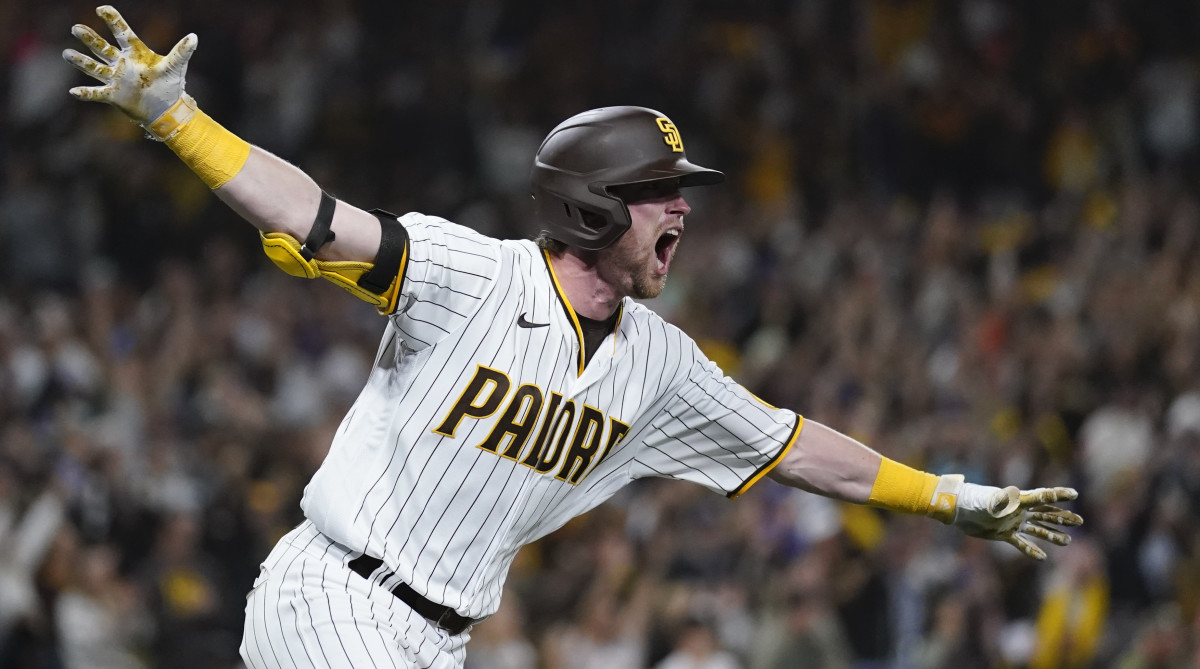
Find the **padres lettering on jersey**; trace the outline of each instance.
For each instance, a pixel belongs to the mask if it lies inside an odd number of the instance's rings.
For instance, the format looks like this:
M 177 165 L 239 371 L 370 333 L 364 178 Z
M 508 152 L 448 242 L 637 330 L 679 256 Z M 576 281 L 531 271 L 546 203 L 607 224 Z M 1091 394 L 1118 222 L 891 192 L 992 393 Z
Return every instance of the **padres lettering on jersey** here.
M 801 424 L 796 414 L 765 405 L 719 371 L 683 333 L 637 303 L 625 299 L 617 326 L 584 367 L 579 326 L 567 298 L 558 289 L 550 260 L 530 241 L 498 241 L 434 217 L 410 214 L 400 218 L 409 235 L 409 254 L 398 309 L 389 319 L 369 381 L 338 430 L 325 461 L 306 489 L 302 507 L 315 526 L 338 543 L 378 558 L 420 594 L 475 619 L 495 611 L 509 566 L 519 549 L 607 499 L 631 480 L 652 475 L 690 481 L 734 497 L 763 475 L 793 441 Z
M 474 376 L 440 425 L 433 432 L 452 437 L 460 422 L 466 417 L 481 419 L 491 416 L 507 398 L 506 408 L 487 436 L 477 447 L 521 463 L 542 474 L 557 469 L 556 478 L 577 485 L 586 475 L 595 460 L 597 465 L 627 433 L 630 426 L 611 416 L 605 429 L 605 415 L 597 408 L 584 405 L 577 420 L 574 400 L 569 400 L 559 409 L 563 396 L 553 391 L 543 413 L 543 392 L 535 384 L 522 384 L 510 397 L 507 392 L 513 383 L 503 372 L 479 365 Z M 535 422 L 540 422 L 541 428 L 529 449 L 525 450 L 526 443 L 533 431 Z M 498 450 L 505 440 L 508 444 L 503 451 Z

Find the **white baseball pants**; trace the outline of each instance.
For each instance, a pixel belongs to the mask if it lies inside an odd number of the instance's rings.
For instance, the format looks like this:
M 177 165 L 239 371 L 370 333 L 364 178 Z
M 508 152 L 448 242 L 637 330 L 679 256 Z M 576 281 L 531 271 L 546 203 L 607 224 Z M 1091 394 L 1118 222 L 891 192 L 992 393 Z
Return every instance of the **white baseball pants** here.
M 245 624 L 240 654 L 249 669 L 402 668 L 429 669 L 461 669 L 470 632 L 452 636 L 420 616 L 378 583 L 363 578 L 345 566 L 358 554 L 330 540 L 307 520 L 282 538 L 266 559 L 247 599 Z

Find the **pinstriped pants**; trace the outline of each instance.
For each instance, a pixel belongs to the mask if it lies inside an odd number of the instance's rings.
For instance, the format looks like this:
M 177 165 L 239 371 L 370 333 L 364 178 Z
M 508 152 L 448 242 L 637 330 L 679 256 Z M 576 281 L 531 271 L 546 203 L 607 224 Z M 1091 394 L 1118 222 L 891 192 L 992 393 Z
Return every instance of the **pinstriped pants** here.
M 458 669 L 463 665 L 469 632 L 454 636 L 436 627 L 374 581 L 368 581 L 345 566 L 358 555 L 333 542 L 305 521 L 280 540 L 263 564 L 247 600 L 245 625 L 240 653 L 249 669 L 387 668 Z

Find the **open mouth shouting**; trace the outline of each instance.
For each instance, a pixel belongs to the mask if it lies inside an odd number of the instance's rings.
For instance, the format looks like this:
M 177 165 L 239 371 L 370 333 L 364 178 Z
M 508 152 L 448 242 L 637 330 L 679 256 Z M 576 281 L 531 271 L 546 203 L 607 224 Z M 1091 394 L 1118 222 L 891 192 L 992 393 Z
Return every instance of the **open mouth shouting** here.
M 662 233 L 658 238 L 655 244 L 655 252 L 658 262 L 658 272 L 661 276 L 667 274 L 670 262 L 678 245 L 682 232 L 682 228 L 670 228 Z

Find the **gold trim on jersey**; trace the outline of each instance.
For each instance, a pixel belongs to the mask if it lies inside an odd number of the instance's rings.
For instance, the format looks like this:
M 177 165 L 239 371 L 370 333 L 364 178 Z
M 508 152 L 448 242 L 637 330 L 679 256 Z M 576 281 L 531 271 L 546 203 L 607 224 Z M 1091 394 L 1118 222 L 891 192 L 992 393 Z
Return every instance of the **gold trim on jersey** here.
M 613 333 L 619 333 L 620 325 L 623 318 L 623 311 L 624 301 L 623 299 L 618 307 L 618 316 L 614 328 Z M 618 337 L 614 336 L 613 347 L 613 355 L 616 356 L 617 338 Z
M 562 289 L 553 267 L 549 252 L 543 249 L 542 253 L 550 275 L 553 285 L 568 318 L 572 324 L 576 334 L 579 346 L 578 353 L 578 369 L 577 376 L 582 376 L 586 365 L 586 346 L 580 322 L 576 313 L 570 301 Z M 617 332 L 623 313 L 624 300 L 618 306 L 618 318 L 613 333 Z M 614 343 L 614 355 L 615 353 L 615 341 Z
M 561 286 L 554 270 L 548 251 L 543 250 L 543 254 L 553 285 L 568 318 L 572 324 L 578 339 L 579 346 L 578 355 L 578 369 L 577 376 L 582 376 L 584 369 L 586 352 L 582 329 L 574 309 Z
M 797 421 L 795 426 L 784 447 L 779 454 L 735 490 L 726 497 L 733 499 L 741 495 L 775 467 L 780 462 L 790 450 L 795 443 L 800 433 L 802 425 L 804 421 L 803 417 L 797 414 Z

